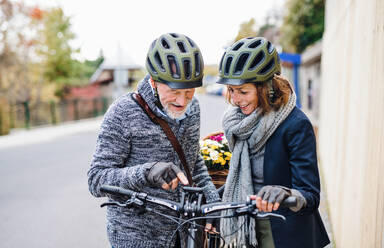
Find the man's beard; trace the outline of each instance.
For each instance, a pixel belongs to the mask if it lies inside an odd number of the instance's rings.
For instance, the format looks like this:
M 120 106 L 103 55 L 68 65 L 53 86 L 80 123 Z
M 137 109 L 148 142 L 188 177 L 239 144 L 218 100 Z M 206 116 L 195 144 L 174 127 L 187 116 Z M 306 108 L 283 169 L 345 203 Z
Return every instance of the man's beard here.
M 176 112 L 172 111 L 169 109 L 169 105 L 172 104 L 177 105 L 177 104 L 172 102 L 167 104 L 163 104 L 161 101 L 161 103 L 163 107 L 164 112 L 172 119 L 177 119 L 184 115 L 188 109 L 190 105 L 191 101 L 190 101 L 184 109 L 185 110 L 179 111 L 181 112 Z

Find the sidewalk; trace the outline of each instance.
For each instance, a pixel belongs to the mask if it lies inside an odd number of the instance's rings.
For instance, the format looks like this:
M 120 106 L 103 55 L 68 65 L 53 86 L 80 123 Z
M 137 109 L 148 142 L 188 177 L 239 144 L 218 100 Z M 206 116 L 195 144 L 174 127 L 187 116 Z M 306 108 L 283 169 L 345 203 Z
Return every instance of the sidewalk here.
M 332 242 L 325 248 L 334 248 L 336 247 L 334 243 L 333 237 L 332 228 L 329 216 L 328 203 L 326 192 L 324 187 L 322 187 L 320 197 L 320 202 L 319 211 L 324 224 L 330 240 Z M 322 182 L 325 180 L 321 180 Z M 322 169 L 320 168 L 319 168 L 320 170 Z
M 12 130 L 10 134 L 4 136 L 0 136 L 0 149 L 12 147 L 17 146 L 28 145 L 42 142 L 46 142 L 62 136 L 69 135 L 81 132 L 96 130 L 100 128 L 102 117 L 87 119 L 77 121 L 73 121 L 59 124 L 54 126 L 35 127 L 28 130 L 24 129 Z

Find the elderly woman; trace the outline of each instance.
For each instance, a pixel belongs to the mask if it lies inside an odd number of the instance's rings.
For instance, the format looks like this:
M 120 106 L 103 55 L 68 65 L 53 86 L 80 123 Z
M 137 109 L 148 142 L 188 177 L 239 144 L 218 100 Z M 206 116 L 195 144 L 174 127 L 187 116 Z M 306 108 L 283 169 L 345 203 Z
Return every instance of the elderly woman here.
M 289 82 L 279 75 L 281 70 L 279 56 L 273 44 L 264 38 L 257 37 L 243 38 L 227 48 L 220 62 L 220 78 L 218 83 L 227 85 L 227 100 L 233 105 L 226 112 L 223 118 L 223 128 L 232 152 L 232 158 L 223 196 L 223 201 L 244 201 L 248 195 L 252 195 L 251 199 L 256 199 L 256 206 L 260 211 L 269 212 L 274 211 L 285 216 L 286 222 L 272 217 L 266 219 L 246 220 L 244 216 L 237 219 L 221 219 L 221 230 L 228 243 L 236 239 L 239 244 L 249 244 L 256 247 L 267 248 L 273 247 L 280 248 L 311 248 L 324 247 L 330 242 L 318 211 L 320 199 L 320 182 L 317 163 L 316 142 L 312 126 L 309 120 L 301 110 L 296 107 L 296 96 Z M 297 205 L 288 209 L 279 208 L 280 203 L 288 196 L 295 196 L 297 200 Z

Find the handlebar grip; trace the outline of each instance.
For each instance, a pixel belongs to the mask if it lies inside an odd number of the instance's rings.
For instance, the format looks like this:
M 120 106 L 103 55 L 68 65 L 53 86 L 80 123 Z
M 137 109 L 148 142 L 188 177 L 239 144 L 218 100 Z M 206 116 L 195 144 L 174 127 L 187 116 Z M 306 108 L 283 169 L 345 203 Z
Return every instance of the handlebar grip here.
M 295 207 L 297 204 L 297 198 L 293 196 L 291 196 L 287 198 L 279 205 L 282 207 L 288 208 L 291 207 Z
M 120 187 L 108 185 L 103 185 L 100 187 L 100 191 L 106 193 L 117 195 L 129 196 L 130 198 L 133 194 L 137 193 L 131 190 L 127 189 L 125 189 Z

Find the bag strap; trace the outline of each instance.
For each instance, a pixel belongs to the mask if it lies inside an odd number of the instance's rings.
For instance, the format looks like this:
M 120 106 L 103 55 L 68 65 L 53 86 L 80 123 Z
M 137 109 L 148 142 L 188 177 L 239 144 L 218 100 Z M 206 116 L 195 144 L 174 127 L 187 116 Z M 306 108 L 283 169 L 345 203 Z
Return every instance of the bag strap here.
M 180 144 L 166 121 L 156 116 L 149 107 L 148 105 L 139 93 L 133 93 L 133 97 L 136 101 L 142 108 L 147 114 L 153 122 L 160 125 L 166 135 L 177 153 L 187 175 L 188 180 L 191 187 L 193 182 L 191 173 L 188 166 L 187 167 L 187 162 L 184 153 Z

